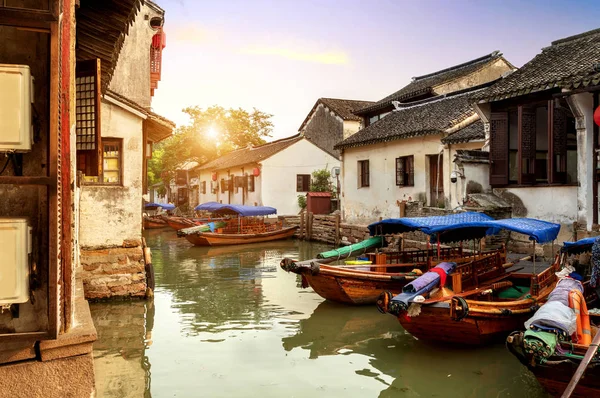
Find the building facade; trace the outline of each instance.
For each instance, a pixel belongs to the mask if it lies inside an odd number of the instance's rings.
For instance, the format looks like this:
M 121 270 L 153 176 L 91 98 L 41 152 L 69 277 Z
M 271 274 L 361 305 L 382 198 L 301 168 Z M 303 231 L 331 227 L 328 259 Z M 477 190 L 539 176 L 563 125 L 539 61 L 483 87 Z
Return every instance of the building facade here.
M 298 204 L 298 195 L 304 195 L 309 191 L 311 175 L 315 171 L 325 169 L 330 171 L 335 167 L 339 167 L 339 160 L 299 134 L 259 146 L 239 149 L 198 167 L 191 174 L 196 174 L 199 188 L 198 204 L 213 201 L 229 204 L 238 204 L 256 206 L 273 206 L 281 215 L 296 214 L 301 210 Z
M 597 172 L 598 126 L 593 123 L 593 114 L 599 103 L 600 69 L 598 65 L 600 54 L 600 31 L 596 30 L 556 41 L 517 71 L 476 96 L 476 108 L 486 126 L 486 148 L 489 152 L 490 164 L 490 183 L 495 194 L 511 204 L 514 216 L 539 218 L 563 224 L 563 230 L 571 235 L 574 221 L 582 231 L 591 231 L 598 222 L 598 183 Z
M 118 60 L 111 80 L 101 100 L 100 139 L 97 144 L 102 149 L 98 153 L 98 169 L 89 174 L 90 166 L 78 159 L 78 170 L 81 174 L 78 205 L 79 225 L 78 240 L 83 271 L 83 280 L 86 297 L 94 299 L 116 297 L 145 297 L 147 288 L 142 239 L 142 198 L 147 192 L 147 158 L 151 156 L 153 143 L 170 136 L 175 124 L 150 111 L 149 107 L 153 93 L 151 88 L 152 74 L 151 62 L 163 62 L 153 56 L 157 46 L 161 53 L 164 46 L 164 11 L 152 2 L 146 2 L 139 10 L 123 43 L 122 57 Z
M 379 218 L 398 217 L 401 203 L 417 201 L 431 207 L 451 209 L 463 204 L 468 194 L 488 188 L 487 178 L 478 173 L 466 175 L 455 162 L 457 150 L 477 150 L 483 147 L 485 138 L 484 125 L 473 108 L 470 97 L 515 68 L 497 51 L 486 56 L 446 69 L 413 79 L 410 84 L 393 94 L 367 107 L 355 112 L 363 117 L 363 123 L 366 127 L 337 144 L 335 148 L 342 151 L 342 214 L 348 222 L 372 222 Z

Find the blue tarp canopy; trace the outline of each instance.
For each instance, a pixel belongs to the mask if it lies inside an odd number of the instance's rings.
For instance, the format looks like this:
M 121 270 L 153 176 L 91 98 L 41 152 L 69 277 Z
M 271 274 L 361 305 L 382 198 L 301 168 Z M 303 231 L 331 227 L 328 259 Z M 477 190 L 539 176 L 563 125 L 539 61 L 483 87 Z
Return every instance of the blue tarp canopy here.
M 410 232 L 420 230 L 425 232 L 425 229 L 437 226 L 458 225 L 470 222 L 494 220 L 493 218 L 483 213 L 471 212 L 465 212 L 442 216 L 418 217 L 410 217 L 390 219 L 386 219 L 369 225 L 368 228 L 371 236 L 377 235 Z
M 194 209 L 196 211 L 204 211 L 213 212 L 223 207 L 224 205 L 220 203 L 212 201 L 213 202 L 208 202 L 201 204 L 197 205 Z
M 158 207 L 164 208 L 162 209 L 166 210 L 171 210 L 175 209 L 175 205 L 171 204 L 167 204 L 150 202 L 150 203 L 145 204 L 145 208 L 148 209 Z
M 570 254 L 578 254 L 586 252 L 591 252 L 593 243 L 600 237 L 590 237 L 579 240 L 575 242 L 564 242 L 563 245 L 562 252 Z
M 222 207 L 212 212 L 220 214 L 237 214 L 240 216 L 248 217 L 251 216 L 263 216 L 267 215 L 276 214 L 277 212 L 276 208 L 265 206 L 257 206 L 235 205 L 221 205 Z
M 528 235 L 530 240 L 533 240 L 539 243 L 546 243 L 555 240 L 560 230 L 560 225 L 540 220 L 527 218 L 512 218 L 508 219 L 494 220 L 473 222 L 428 228 L 422 231 L 435 236 L 439 235 L 440 242 L 454 242 L 458 241 L 482 238 L 486 235 L 491 235 L 496 234 L 503 229 Z

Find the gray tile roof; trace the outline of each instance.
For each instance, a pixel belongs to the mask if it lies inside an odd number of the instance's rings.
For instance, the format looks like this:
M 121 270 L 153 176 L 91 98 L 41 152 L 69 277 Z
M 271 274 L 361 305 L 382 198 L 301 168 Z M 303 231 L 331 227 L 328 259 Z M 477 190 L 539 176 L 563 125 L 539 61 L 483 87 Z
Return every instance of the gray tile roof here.
M 337 144 L 334 148 L 339 149 L 367 145 L 418 136 L 442 133 L 458 123 L 475 114 L 471 105 L 470 96 L 482 89 L 478 89 L 440 96 L 410 104 L 406 104 L 403 108 L 394 111 L 382 119 L 370 125 Z
M 447 136 L 440 141 L 444 144 L 453 144 L 464 143 L 469 142 L 475 140 L 484 140 L 485 138 L 484 124 L 479 118 L 478 120 L 459 130 Z
M 357 110 L 368 106 L 375 103 L 373 101 L 353 100 L 330 98 L 319 98 L 300 126 L 299 131 L 303 129 L 310 119 L 313 113 L 320 103 L 326 106 L 344 120 L 362 121 L 362 118 L 354 113 Z
M 275 154 L 297 142 L 305 138 L 299 134 L 293 136 L 282 139 L 254 147 L 248 147 L 236 150 L 228 153 L 199 167 L 200 170 L 218 170 L 227 169 L 253 163 L 257 163 Z
M 572 88 L 583 87 L 600 84 L 600 28 L 582 34 L 555 41 L 534 58 L 519 69 L 478 95 L 474 96 L 474 99 L 491 102 L 555 88 Z
M 362 114 L 384 108 L 391 105 L 392 101 L 401 101 L 417 96 L 429 93 L 432 93 L 432 88 L 439 85 L 468 75 L 493 62 L 502 57 L 501 52 L 495 51 L 488 55 L 451 67 L 429 74 L 413 78 L 412 82 L 406 86 L 392 94 L 371 105 L 356 111 L 356 113 Z

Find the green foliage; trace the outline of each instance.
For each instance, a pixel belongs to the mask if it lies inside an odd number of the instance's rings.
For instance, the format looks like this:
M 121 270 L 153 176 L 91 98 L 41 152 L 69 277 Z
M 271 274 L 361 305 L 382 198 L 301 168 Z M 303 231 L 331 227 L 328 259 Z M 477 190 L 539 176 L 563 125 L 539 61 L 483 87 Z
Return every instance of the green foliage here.
M 179 127 L 171 137 L 156 145 L 153 157 L 149 163 L 149 182 L 154 183 L 172 178 L 176 169 L 185 162 L 194 161 L 202 164 L 233 150 L 244 147 L 250 144 L 257 145 L 265 143 L 264 138 L 270 136 L 273 126 L 270 115 L 254 108 L 251 112 L 241 109 L 226 109 L 220 106 L 212 106 L 206 109 L 196 106 L 186 108 L 182 111 L 189 115 L 190 123 Z M 215 137 L 210 133 L 215 132 Z
M 317 170 L 312 173 L 310 188 L 310 192 L 333 192 L 331 182 L 330 184 L 331 173 L 326 169 Z
M 297 198 L 298 202 L 298 206 L 302 209 L 306 208 L 307 204 L 306 197 L 305 195 L 298 195 Z

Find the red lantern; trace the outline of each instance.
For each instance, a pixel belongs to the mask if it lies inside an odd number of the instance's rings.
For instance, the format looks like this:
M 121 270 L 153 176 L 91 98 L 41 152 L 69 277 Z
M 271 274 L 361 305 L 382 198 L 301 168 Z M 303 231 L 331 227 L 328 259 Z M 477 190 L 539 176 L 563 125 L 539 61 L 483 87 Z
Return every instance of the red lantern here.
M 254 167 L 256 168 L 253 168 L 253 174 L 256 178 L 257 177 L 260 175 L 260 169 L 258 167 Z
M 163 32 L 165 31 L 161 31 L 157 33 L 152 37 L 152 47 L 156 49 L 160 48 L 164 49 L 166 46 L 166 34 Z
M 217 173 L 212 173 L 212 177 L 211 175 L 212 181 L 217 181 Z
M 593 115 L 594 122 L 599 126 L 600 126 L 600 106 L 598 107 L 597 107 Z

